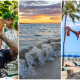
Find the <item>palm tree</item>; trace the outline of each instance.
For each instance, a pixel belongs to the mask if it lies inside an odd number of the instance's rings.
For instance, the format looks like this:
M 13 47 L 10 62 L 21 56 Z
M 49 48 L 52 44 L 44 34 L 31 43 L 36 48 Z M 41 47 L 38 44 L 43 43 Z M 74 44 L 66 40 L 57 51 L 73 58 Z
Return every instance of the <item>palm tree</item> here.
M 62 1 L 62 13 L 63 11 L 64 1 Z
M 62 12 L 62 20 L 64 16 L 65 17 L 64 28 L 64 36 L 63 49 L 63 53 L 62 66 L 64 66 L 64 52 L 65 40 L 66 36 L 65 38 L 65 30 L 66 24 L 67 16 L 69 16 L 73 22 L 74 24 L 75 20 L 75 17 L 78 21 L 79 20 L 79 16 L 74 14 L 76 13 L 74 12 L 77 12 L 77 10 L 74 4 L 78 4 L 77 3 L 76 1 L 65 1 L 64 4 Z

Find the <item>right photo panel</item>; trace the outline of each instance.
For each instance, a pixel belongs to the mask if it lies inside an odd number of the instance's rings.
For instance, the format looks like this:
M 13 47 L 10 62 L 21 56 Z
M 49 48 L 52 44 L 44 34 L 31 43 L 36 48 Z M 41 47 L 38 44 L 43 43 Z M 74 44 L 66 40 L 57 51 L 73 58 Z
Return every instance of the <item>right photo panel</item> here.
M 61 41 L 62 39 L 62 45 L 61 43 L 62 47 L 62 51 L 61 53 L 62 57 L 61 59 L 62 65 L 61 63 L 62 67 L 62 76 L 61 74 L 62 79 L 80 79 L 80 37 L 79 39 L 80 31 L 80 1 L 62 1 L 62 36 Z
M 48 1 L 46 0 L 40 1 L 36 0 L 32 1 L 27 0 L 29 1 L 20 1 L 19 4 L 19 52 L 20 50 L 19 57 L 19 78 L 22 79 L 61 79 L 61 1 Z

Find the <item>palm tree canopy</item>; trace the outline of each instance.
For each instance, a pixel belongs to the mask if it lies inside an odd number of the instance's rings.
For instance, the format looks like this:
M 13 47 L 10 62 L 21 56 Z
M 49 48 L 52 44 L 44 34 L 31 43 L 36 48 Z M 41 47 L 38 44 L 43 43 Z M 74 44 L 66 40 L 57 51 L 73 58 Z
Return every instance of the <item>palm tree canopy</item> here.
M 64 15 L 68 15 L 71 19 L 73 22 L 74 24 L 75 19 L 79 20 L 80 18 L 79 16 L 74 13 L 79 12 L 80 12 L 80 10 L 78 8 L 80 5 L 79 6 L 78 4 L 76 9 L 75 4 L 77 4 L 77 2 L 75 1 L 65 1 L 65 6 L 64 4 L 62 15 L 62 20 L 64 16 Z

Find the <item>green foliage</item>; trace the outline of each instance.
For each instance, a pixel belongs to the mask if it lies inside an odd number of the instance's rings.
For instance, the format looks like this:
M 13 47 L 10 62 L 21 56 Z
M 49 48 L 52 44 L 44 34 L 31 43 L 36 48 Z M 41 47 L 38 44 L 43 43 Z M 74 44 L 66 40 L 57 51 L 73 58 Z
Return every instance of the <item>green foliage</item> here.
M 66 10 L 72 10 L 74 13 L 76 10 L 76 9 L 72 1 L 66 1 L 65 6 Z
M 2 14 L 2 18 L 4 19 L 13 18 L 14 19 L 15 18 L 15 14 L 10 12 L 4 12 L 6 13 Z
M 18 24 L 18 15 L 16 15 L 14 21 L 13 25 L 16 30 L 18 30 L 18 26 L 17 28 Z M 16 24 L 15 25 L 15 23 L 16 23 Z
M 73 24 L 76 18 L 79 22 L 79 16 L 78 16 L 74 14 L 71 14 L 69 15 L 73 22 Z
M 7 12 L 11 12 L 9 8 L 10 5 L 11 7 L 11 2 L 9 1 L 0 1 L 0 14 L 1 12 L 0 16 L 2 16 L 3 13 Z
M 80 4 L 78 4 L 78 8 L 80 8 Z
M 65 15 L 66 15 L 70 17 L 73 22 L 74 23 L 75 23 L 75 19 L 79 20 L 80 18 L 78 15 L 75 15 L 76 12 L 80 12 L 80 9 L 78 8 L 80 5 L 78 5 L 76 1 L 65 1 L 65 5 L 63 7 L 62 18 L 62 20 Z M 75 5 L 76 3 L 76 7 Z
M 14 22 L 13 25 L 16 30 L 18 30 L 18 1 L 7 1 L 3 0 L 5 1 L 0 1 L 0 17 L 1 19 L 3 14 L 5 17 L 4 13 L 7 14 L 6 12 L 10 13 L 8 12 L 13 13 L 15 14 Z M 10 16 L 11 15 L 7 15 L 6 18 Z M 16 11 L 16 9 L 17 9 L 17 10 Z

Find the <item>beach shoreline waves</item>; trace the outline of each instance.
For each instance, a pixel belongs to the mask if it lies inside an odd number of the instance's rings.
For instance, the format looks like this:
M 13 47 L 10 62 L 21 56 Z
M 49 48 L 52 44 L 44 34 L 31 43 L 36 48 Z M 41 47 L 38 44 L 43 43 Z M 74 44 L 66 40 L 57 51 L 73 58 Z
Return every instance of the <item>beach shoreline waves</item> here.
M 40 74 L 35 71 L 35 66 L 44 66 L 44 64 L 48 61 L 55 61 L 55 57 L 60 57 L 61 55 L 61 40 L 59 39 L 51 39 L 49 40 L 48 40 L 42 43 L 32 47 L 28 49 L 20 49 L 20 53 L 19 57 L 20 55 L 19 66 L 19 75 L 21 79 L 24 79 L 29 77 L 33 77 L 37 75 L 38 74 Z

